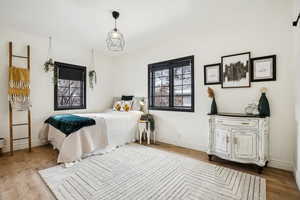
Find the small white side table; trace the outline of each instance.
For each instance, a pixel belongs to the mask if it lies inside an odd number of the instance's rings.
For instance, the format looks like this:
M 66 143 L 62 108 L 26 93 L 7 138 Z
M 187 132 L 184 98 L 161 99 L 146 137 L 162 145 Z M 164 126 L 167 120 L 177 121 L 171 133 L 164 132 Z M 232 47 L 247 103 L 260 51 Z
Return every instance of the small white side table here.
M 147 120 L 139 120 L 138 128 L 139 134 L 139 141 L 141 145 L 142 141 L 142 137 L 144 132 L 146 133 L 147 139 L 147 144 L 150 144 L 151 132 L 153 136 L 153 141 L 155 145 L 156 136 L 156 132 L 155 131 L 151 131 L 150 126 L 150 122 Z

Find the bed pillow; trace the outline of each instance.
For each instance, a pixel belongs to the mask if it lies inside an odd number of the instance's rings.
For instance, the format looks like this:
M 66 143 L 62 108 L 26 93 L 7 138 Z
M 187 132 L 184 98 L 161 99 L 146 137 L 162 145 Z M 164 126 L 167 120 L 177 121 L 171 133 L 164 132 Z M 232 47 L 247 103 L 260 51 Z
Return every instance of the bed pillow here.
M 116 101 L 113 106 L 113 110 L 116 111 L 123 111 L 123 101 Z
M 139 97 L 134 97 L 133 99 L 132 110 L 137 111 L 141 111 L 141 106 L 140 101 L 141 101 L 145 98 Z
M 122 107 L 123 111 L 129 112 L 128 111 L 132 110 L 132 105 L 133 101 L 123 101 Z
M 134 96 L 132 95 L 130 96 L 122 95 L 121 100 L 126 101 L 132 101 Z

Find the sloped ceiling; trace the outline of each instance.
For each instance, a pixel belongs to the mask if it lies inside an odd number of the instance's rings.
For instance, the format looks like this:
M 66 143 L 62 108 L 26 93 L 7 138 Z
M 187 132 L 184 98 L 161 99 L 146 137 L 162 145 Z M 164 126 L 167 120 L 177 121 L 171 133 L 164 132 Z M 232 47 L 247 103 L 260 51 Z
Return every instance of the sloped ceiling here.
M 118 21 L 118 27 L 124 35 L 126 40 L 126 52 L 137 50 L 162 41 L 174 35 L 180 36 L 182 34 L 188 35 L 191 33 L 202 34 L 217 31 L 222 27 L 230 28 L 235 21 L 243 21 L 240 19 L 231 19 L 229 13 L 232 12 L 241 12 L 241 18 L 245 18 L 244 21 L 245 25 L 248 19 L 255 17 L 253 12 L 259 12 L 259 8 L 251 8 L 251 1 L 241 0 L 242 1 L 232 0 L 221 1 L 219 0 L 0 0 L 0 33 L 3 28 L 8 27 L 15 30 L 39 35 L 47 37 L 51 36 L 56 39 L 79 43 L 90 48 L 95 48 L 107 51 L 105 42 L 108 31 L 112 29 L 114 21 L 111 15 L 112 10 L 116 10 L 120 12 L 120 17 Z M 266 0 L 261 3 L 267 3 Z

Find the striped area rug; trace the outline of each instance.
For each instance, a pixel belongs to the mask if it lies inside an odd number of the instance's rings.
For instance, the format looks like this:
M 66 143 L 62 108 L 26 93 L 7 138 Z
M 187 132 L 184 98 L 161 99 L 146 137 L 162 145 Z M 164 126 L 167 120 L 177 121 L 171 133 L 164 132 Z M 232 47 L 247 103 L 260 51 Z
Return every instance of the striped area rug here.
M 153 199 L 158 200 L 179 199 L 216 200 L 266 200 L 266 184 L 265 179 L 252 175 L 199 161 L 176 154 L 136 144 L 131 144 L 122 147 L 110 153 L 87 158 L 70 168 L 65 168 L 58 166 L 43 170 L 39 172 L 41 176 L 58 200 L 136 200 L 148 200 Z

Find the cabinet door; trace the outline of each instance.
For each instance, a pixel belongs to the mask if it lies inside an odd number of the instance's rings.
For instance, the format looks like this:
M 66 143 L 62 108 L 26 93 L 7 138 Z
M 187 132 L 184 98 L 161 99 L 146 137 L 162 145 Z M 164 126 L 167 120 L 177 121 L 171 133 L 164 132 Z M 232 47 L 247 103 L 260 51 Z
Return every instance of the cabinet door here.
M 216 128 L 215 133 L 215 150 L 217 153 L 224 154 L 228 156 L 229 155 L 231 151 L 230 150 L 230 131 L 229 131 L 226 129 L 220 129 Z
M 233 131 L 233 137 L 234 153 L 234 157 L 238 159 L 243 159 L 252 160 L 257 158 L 257 134 L 254 132 L 249 131 L 245 130 L 239 130 L 241 131 L 235 130 L 237 131 Z

